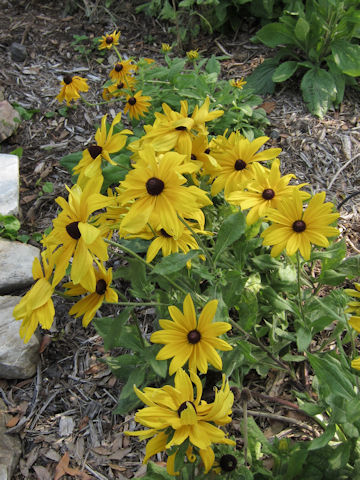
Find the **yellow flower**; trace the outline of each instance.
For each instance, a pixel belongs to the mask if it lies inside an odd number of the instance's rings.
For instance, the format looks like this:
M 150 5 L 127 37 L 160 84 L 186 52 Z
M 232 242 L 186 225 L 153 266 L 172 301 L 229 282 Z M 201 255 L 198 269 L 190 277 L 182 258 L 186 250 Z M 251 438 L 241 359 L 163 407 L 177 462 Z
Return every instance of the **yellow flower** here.
M 243 77 L 239 78 L 241 79 L 231 79 L 230 81 L 230 85 L 234 87 L 239 89 L 243 89 L 243 86 L 248 82 L 244 81 Z
M 14 309 L 13 313 L 15 320 L 23 320 L 20 329 L 20 336 L 24 339 L 24 343 L 28 342 L 39 324 L 45 329 L 50 329 L 53 322 L 55 312 L 53 303 L 51 297 L 54 291 L 54 287 L 50 281 L 53 269 L 53 260 L 47 256 L 48 252 L 42 252 L 42 268 L 38 258 L 34 258 L 32 269 L 33 278 L 38 281 L 32 287 L 21 299 Z
M 303 212 L 303 206 L 301 194 L 297 189 L 294 189 L 292 198 L 283 200 L 277 209 L 269 209 L 266 214 L 266 218 L 274 223 L 260 235 L 264 238 L 263 245 L 273 245 L 271 252 L 272 257 L 278 256 L 285 248 L 288 255 L 293 255 L 299 250 L 305 260 L 309 260 L 311 252 L 311 243 L 323 247 L 329 247 L 329 242 L 327 237 L 336 237 L 339 233 L 338 229 L 329 225 L 339 217 L 339 213 L 333 213 L 333 204 L 329 202 L 324 203 L 325 197 L 325 192 L 318 193 L 311 199 L 307 208 Z
M 103 177 L 94 177 L 88 180 L 83 190 L 76 184 L 70 189 L 66 187 L 69 193 L 68 203 L 63 197 L 59 197 L 55 200 L 63 210 L 53 222 L 53 229 L 43 242 L 53 256 L 55 265 L 53 284 L 57 285 L 64 276 L 70 260 L 73 256 L 71 267 L 70 277 L 74 284 L 80 284 L 90 291 L 95 290 L 96 280 L 93 267 L 93 255 L 104 262 L 108 259 L 107 246 L 101 236 L 101 230 L 89 222 L 90 215 L 95 211 L 103 208 L 112 203 L 113 200 L 99 194 L 103 180 Z
M 90 291 L 80 285 L 75 285 L 71 282 L 66 283 L 62 286 L 67 289 L 66 295 L 75 296 L 79 296 L 87 293 L 91 293 L 84 297 L 72 306 L 69 312 L 70 315 L 75 315 L 75 317 L 83 316 L 82 324 L 86 328 L 102 304 L 104 300 L 110 303 L 116 303 L 118 300 L 118 295 L 110 286 L 112 279 L 112 271 L 111 267 L 107 272 L 101 264 L 98 264 L 98 268 L 94 270 L 96 281 L 95 288 L 90 290 Z
M 347 313 L 354 313 L 356 314 L 349 319 L 349 323 L 356 331 L 360 333 L 360 301 L 352 300 L 347 303 L 347 307 L 345 311 Z M 351 297 L 360 298 L 360 283 L 354 283 L 355 289 L 344 289 L 344 292 Z
M 180 446 L 188 439 L 191 446 L 197 448 L 204 464 L 205 474 L 209 471 L 214 462 L 214 453 L 211 445 L 218 443 L 222 444 L 235 445 L 235 442 L 227 438 L 225 432 L 217 427 L 228 424 L 231 420 L 231 409 L 234 398 L 224 375 L 221 390 L 215 390 L 215 397 L 214 402 L 209 404 L 201 399 L 202 393 L 202 387 L 201 380 L 194 372 L 190 372 L 190 377 L 180 368 L 175 375 L 174 387 L 167 385 L 161 388 L 146 387 L 143 392 L 134 387 L 135 393 L 147 406 L 136 413 L 135 420 L 142 425 L 149 428 L 148 430 L 129 432 L 123 432 L 127 435 L 138 436 L 142 439 L 151 438 L 147 444 L 144 464 L 148 461 L 150 457 L 157 453 L 175 446 Z M 174 474 L 174 460 L 178 450 L 169 457 L 167 468 L 169 473 Z M 196 387 L 196 397 L 194 394 L 193 383 Z M 192 451 L 188 449 L 187 454 L 192 455 Z
M 269 138 L 265 136 L 257 138 L 251 142 L 237 132 L 227 139 L 221 135 L 217 143 L 218 148 L 212 151 L 212 155 L 216 160 L 220 167 L 220 171 L 215 173 L 216 177 L 211 188 L 211 194 L 216 195 L 224 188 L 225 198 L 232 192 L 240 189 L 253 179 L 254 174 L 251 163 L 260 161 L 271 160 L 278 156 L 281 151 L 281 148 L 271 148 L 266 150 L 258 151 Z
M 136 80 L 135 77 L 129 76 L 127 76 L 124 80 L 114 84 L 108 87 L 104 88 L 102 95 L 103 99 L 107 101 L 114 97 L 122 96 L 126 96 L 128 94 L 128 90 L 133 90 L 136 84 Z
M 99 40 L 100 44 L 98 48 L 99 50 L 112 48 L 113 45 L 118 45 L 119 43 L 120 31 L 118 32 L 117 33 L 115 29 L 113 33 L 102 36 Z
M 132 131 L 125 129 L 118 133 L 113 133 L 114 128 L 120 121 L 121 117 L 121 113 L 118 113 L 115 117 L 110 127 L 109 131 L 107 131 L 106 123 L 107 115 L 102 116 L 101 125 L 95 135 L 95 144 L 93 144 L 84 151 L 81 159 L 77 165 L 73 168 L 73 172 L 75 175 L 79 175 L 77 182 L 80 187 L 83 188 L 89 178 L 102 175 L 101 164 L 103 159 L 113 165 L 118 165 L 111 159 L 110 154 L 120 151 L 125 146 L 127 139 L 127 135 L 132 134 Z
M 187 58 L 192 61 L 193 61 L 199 58 L 199 56 L 198 49 L 194 50 L 191 50 L 187 52 L 186 53 Z
M 198 211 L 202 207 L 211 203 L 205 192 L 194 186 L 188 187 L 184 186 L 187 180 L 181 173 L 183 160 L 183 156 L 171 151 L 157 158 L 151 145 L 147 145 L 140 153 L 143 159 L 135 164 L 134 169 L 130 171 L 120 185 L 125 191 L 119 195 L 119 200 L 124 203 L 135 200 L 122 221 L 121 227 L 130 233 L 136 233 L 142 230 L 147 223 L 153 224 L 151 217 L 153 213 L 167 233 L 178 238 L 182 230 L 182 223 L 178 220 L 178 215 L 198 220 L 199 216 Z
M 144 114 L 148 112 L 148 110 L 151 104 L 150 105 L 151 96 L 142 96 L 142 90 L 141 90 L 131 96 L 127 94 L 126 104 L 124 109 L 124 113 L 129 112 L 130 119 L 136 118 L 138 121 L 140 116 L 145 116 Z
M 65 98 L 67 105 L 70 105 L 71 100 L 76 100 L 80 98 L 79 92 L 87 92 L 89 88 L 87 84 L 87 80 L 78 76 L 65 75 L 61 83 L 62 87 L 60 92 L 56 97 L 60 104 Z
M 161 46 L 161 51 L 164 53 L 170 52 L 172 49 L 172 47 L 167 43 L 162 43 Z
M 133 63 L 131 59 L 127 59 L 129 60 L 123 60 L 116 63 L 110 73 L 110 77 L 113 81 L 117 83 L 122 82 L 126 83 L 125 80 L 133 73 L 137 70 L 137 66 Z
M 355 359 L 351 361 L 351 367 L 357 370 L 360 370 L 360 357 L 359 357 L 355 358 Z
M 277 208 L 284 199 L 288 199 L 292 197 L 293 188 L 299 189 L 307 184 L 303 184 L 292 186 L 288 185 L 291 179 L 296 177 L 292 174 L 288 174 L 281 177 L 280 170 L 280 163 L 279 159 L 275 159 L 270 170 L 257 163 L 253 163 L 253 168 L 254 180 L 247 185 L 245 191 L 233 191 L 226 199 L 230 204 L 239 205 L 242 210 L 250 209 L 246 218 L 247 224 L 251 225 L 264 215 L 269 208 Z M 305 192 L 300 192 L 302 200 L 308 199 L 311 195 Z
M 220 371 L 222 368 L 222 361 L 215 349 L 226 351 L 232 350 L 232 348 L 226 341 L 216 338 L 231 329 L 231 324 L 224 322 L 212 322 L 216 312 L 218 301 L 214 300 L 207 303 L 201 313 L 197 321 L 194 305 L 189 293 L 185 298 L 183 305 L 183 314 L 176 306 L 169 306 L 169 313 L 174 321 L 161 319 L 159 322 L 163 330 L 154 332 L 151 336 L 150 341 L 154 343 L 162 343 L 166 345 L 157 354 L 156 359 L 161 360 L 172 358 L 169 369 L 169 374 L 172 375 L 189 360 L 189 369 L 194 371 L 198 370 L 202 373 L 206 373 L 208 369 L 208 362 Z
M 200 107 L 196 105 L 192 114 L 191 117 L 194 121 L 194 125 L 193 128 L 202 134 L 207 135 L 208 133 L 205 127 L 205 122 L 207 122 L 218 118 L 224 114 L 224 110 L 214 110 L 209 113 L 210 98 L 207 96 L 202 106 Z

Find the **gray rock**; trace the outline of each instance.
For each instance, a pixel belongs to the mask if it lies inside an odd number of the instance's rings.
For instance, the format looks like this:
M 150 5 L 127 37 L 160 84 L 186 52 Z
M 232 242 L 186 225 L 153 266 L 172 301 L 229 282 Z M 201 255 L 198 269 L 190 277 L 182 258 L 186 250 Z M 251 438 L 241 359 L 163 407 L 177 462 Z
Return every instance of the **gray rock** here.
M 10 46 L 10 52 L 12 60 L 16 62 L 24 62 L 27 56 L 27 52 L 25 46 L 17 42 L 13 42 Z
M 5 100 L 0 102 L 0 142 L 11 136 L 17 128 L 20 122 L 20 114 L 14 109 L 10 103 Z
M 0 169 L 1 173 L 0 180 L 0 214 L 5 215 L 17 215 L 19 211 L 19 159 L 16 155 L 4 154 L 0 154 Z
M 40 250 L 36 247 L 15 241 L 12 241 L 0 238 L 0 294 L 7 294 L 12 293 L 14 289 L 29 286 L 34 282 L 32 274 L 32 266 L 34 258 L 37 257 L 40 259 Z
M 10 480 L 13 474 L 21 454 L 21 443 L 18 435 L 6 434 L 6 424 L 10 419 L 10 415 L 5 413 L 7 409 L 3 401 L 0 399 L 0 480 Z
M 39 341 L 34 334 L 26 345 L 19 336 L 20 321 L 15 320 L 12 313 L 15 306 L 17 305 L 21 298 L 17 296 L 0 296 L 0 336 L 1 340 L 0 345 L 0 378 L 13 379 L 23 379 L 31 377 L 35 374 L 38 360 L 39 362 Z

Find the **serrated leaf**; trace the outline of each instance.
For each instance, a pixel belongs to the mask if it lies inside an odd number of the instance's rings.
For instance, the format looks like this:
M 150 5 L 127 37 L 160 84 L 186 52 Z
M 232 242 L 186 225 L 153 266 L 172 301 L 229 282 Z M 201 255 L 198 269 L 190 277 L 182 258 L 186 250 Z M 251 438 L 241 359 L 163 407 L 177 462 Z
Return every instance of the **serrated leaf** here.
M 319 117 L 322 118 L 331 106 L 333 101 L 336 97 L 336 87 L 335 82 L 330 73 L 323 69 L 315 67 L 307 72 L 306 72 L 301 82 L 301 89 L 303 94 L 303 98 L 310 112 Z
M 272 81 L 277 83 L 286 81 L 288 79 L 295 73 L 298 67 L 298 62 L 294 61 L 287 61 L 278 66 L 273 74 L 272 79 Z
M 128 320 L 131 309 L 127 308 L 122 311 L 118 317 L 113 318 L 109 317 L 97 318 L 93 320 L 93 324 L 98 334 L 103 337 L 104 343 L 104 347 L 106 351 L 107 351 L 113 348 L 122 346 L 123 334 L 123 329 L 125 325 Z
M 208 61 L 205 68 L 206 72 L 210 74 L 213 73 L 217 74 L 216 75 L 220 74 L 221 68 L 220 62 L 216 59 L 214 55 L 212 55 L 210 59 Z
M 331 45 L 332 55 L 335 62 L 339 69 L 345 74 L 353 77 L 360 76 L 360 45 L 350 44 L 347 40 L 339 39 L 334 41 Z
M 244 214 L 240 211 L 236 212 L 238 213 L 233 214 L 226 218 L 221 226 L 217 236 L 214 252 L 214 257 L 213 259 L 215 263 L 220 254 L 228 247 L 241 237 L 245 233 L 246 225 L 245 218 Z

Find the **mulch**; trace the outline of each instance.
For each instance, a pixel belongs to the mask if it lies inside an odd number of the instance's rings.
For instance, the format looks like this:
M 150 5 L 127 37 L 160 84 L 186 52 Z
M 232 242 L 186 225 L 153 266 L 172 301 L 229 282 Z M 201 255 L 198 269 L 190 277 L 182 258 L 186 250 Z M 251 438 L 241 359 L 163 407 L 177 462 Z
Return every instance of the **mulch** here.
M 23 232 L 31 235 L 48 227 L 56 215 L 55 197 L 64 194 L 64 184 L 70 184 L 70 177 L 58 161 L 65 155 L 85 148 L 93 138 L 96 126 L 105 113 L 115 114 L 113 107 L 109 110 L 102 106 L 91 109 L 79 103 L 66 118 L 59 114 L 60 106 L 55 98 L 63 74 L 72 73 L 87 77 L 91 87 L 87 100 L 96 102 L 114 59 L 106 55 L 101 63 L 94 60 L 99 54 L 95 51 L 83 56 L 71 45 L 76 34 L 93 38 L 120 28 L 122 52 L 130 57 L 146 56 L 161 61 L 160 42 L 171 43 L 165 25 L 136 13 L 130 2 L 119 2 L 108 10 L 103 7 L 93 11 L 91 7 L 98 2 L 12 1 L 0 0 L 3 13 L 0 17 L 0 96 L 25 108 L 38 110 L 30 121 L 23 120 L 16 133 L 1 145 L 1 151 L 6 154 L 19 147 L 24 148 L 21 163 L 21 218 Z M 123 479 L 141 475 L 145 470 L 141 463 L 146 442 L 139 443 L 124 436 L 123 430 L 135 428 L 132 415 L 124 418 L 113 414 L 122 385 L 101 360 L 106 354 L 102 340 L 91 325 L 84 331 L 80 321 L 69 316 L 67 303 L 57 298 L 55 323 L 49 335 L 42 335 L 41 360 L 34 378 L 22 381 L 0 380 L 0 392 L 13 417 L 9 430 L 20 433 L 23 451 L 14 479 L 52 479 L 69 458 L 63 456 L 68 451 L 71 469 L 61 478 Z M 349 195 L 359 191 L 360 135 L 359 111 L 360 99 L 358 90 L 349 89 L 340 108 L 319 119 L 309 114 L 302 100 L 297 83 L 278 87 L 274 95 L 264 98 L 264 106 L 272 123 L 265 133 L 271 137 L 269 144 L 283 148 L 281 157 L 284 173 L 295 173 L 299 181 L 308 183 L 313 192 L 326 191 L 328 200 L 338 204 Z M 252 374 L 248 379 L 248 387 L 254 394 L 249 406 L 267 436 L 291 436 L 298 439 L 311 438 L 318 435 L 315 425 L 292 404 L 289 380 L 280 372 L 271 372 L 265 381 Z M 272 51 L 249 40 L 256 31 L 250 23 L 231 36 L 198 37 L 191 48 L 198 48 L 205 55 L 231 53 L 231 58 L 223 63 L 223 75 L 227 78 L 241 77 L 249 74 Z M 360 218 L 358 212 L 360 197 L 355 196 L 342 207 L 340 225 L 350 255 L 360 253 Z M 12 60 L 9 48 L 12 42 L 22 43 L 28 52 L 25 62 L 17 63 Z M 238 397 L 232 428 L 234 433 L 238 432 L 241 410 Z M 44 193 L 41 188 L 45 181 L 53 183 L 53 193 Z M 304 371 L 302 380 L 308 380 L 308 372 Z M 33 239 L 29 242 L 39 246 Z

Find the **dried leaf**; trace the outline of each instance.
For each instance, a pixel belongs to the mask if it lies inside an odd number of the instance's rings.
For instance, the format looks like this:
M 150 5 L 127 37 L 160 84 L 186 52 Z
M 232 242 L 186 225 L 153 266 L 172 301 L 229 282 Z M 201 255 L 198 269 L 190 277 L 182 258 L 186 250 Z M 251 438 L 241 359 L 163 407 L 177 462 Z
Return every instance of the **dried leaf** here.
M 276 102 L 272 101 L 267 101 L 260 105 L 260 108 L 263 108 L 266 112 L 267 114 L 271 113 L 274 109 L 276 105 Z
M 35 471 L 37 479 L 40 480 L 51 480 L 51 475 L 50 473 L 45 467 L 41 466 L 33 466 L 33 470 Z
M 51 343 L 52 339 L 50 335 L 47 334 L 43 336 L 42 339 L 39 349 L 39 353 L 43 353 L 47 346 Z
M 10 428 L 16 425 L 18 425 L 17 424 L 22 416 L 18 414 L 18 415 L 11 417 L 9 421 L 6 423 L 6 427 Z
M 69 456 L 68 452 L 65 452 L 65 453 L 61 459 L 60 460 L 56 467 L 55 472 L 54 480 L 58 480 L 62 477 L 67 473 L 66 470 L 69 464 Z

